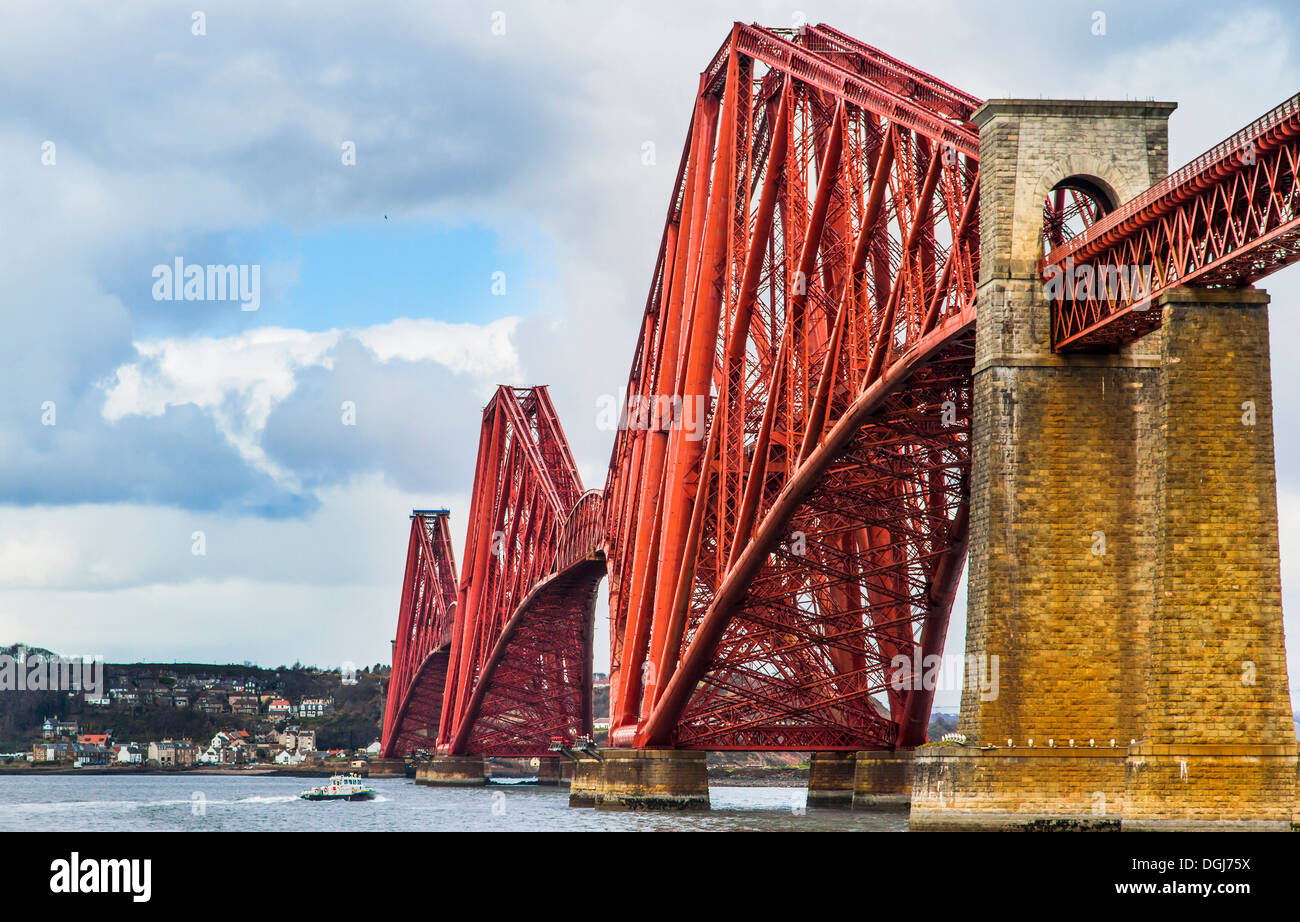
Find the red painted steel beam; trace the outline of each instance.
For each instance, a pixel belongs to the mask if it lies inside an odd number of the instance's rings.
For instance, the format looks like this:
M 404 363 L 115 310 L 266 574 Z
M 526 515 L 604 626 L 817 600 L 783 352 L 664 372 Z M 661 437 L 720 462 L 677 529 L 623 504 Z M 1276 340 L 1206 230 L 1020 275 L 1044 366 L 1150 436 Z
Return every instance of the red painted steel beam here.
M 824 26 L 790 36 L 738 23 L 703 74 L 629 379 L 628 394 L 684 403 L 705 398 L 700 428 L 689 441 L 676 419 L 617 434 L 606 485 L 605 527 L 611 584 L 611 744 L 719 749 L 861 749 L 916 745 L 933 693 L 893 688 L 894 658 L 940 647 L 965 553 L 968 500 L 970 378 L 978 255 L 978 145 L 968 117 L 980 101 Z
M 735 28 L 734 46 L 738 52 L 797 78 L 800 82 L 845 101 L 967 156 L 978 157 L 978 133 L 970 125 L 945 118 L 924 103 L 907 98 L 886 87 L 843 67 L 835 61 L 757 25 L 747 26 L 738 23 Z
M 456 609 L 456 567 L 449 529 L 448 510 L 416 511 L 412 513 L 410 537 L 385 711 L 381 749 L 384 758 L 393 758 L 408 754 L 415 748 L 433 748 L 435 742 L 429 731 L 437 726 L 441 713 L 448 652 Z
M 448 754 L 539 755 L 547 753 L 554 737 L 572 739 L 591 732 L 591 646 L 595 592 L 604 571 L 602 495 L 598 490 L 584 494 L 576 466 L 546 389 L 500 387 L 484 411 L 465 553 L 471 564 L 461 578 L 437 737 L 437 751 Z
M 1295 95 L 1091 226 L 1084 233 L 1053 249 L 1040 264 L 1053 310 L 1053 338 L 1055 351 L 1109 349 L 1135 340 L 1161 325 L 1160 313 L 1150 307 L 1163 291 L 1176 286 L 1243 288 L 1300 259 L 1300 190 L 1296 176 L 1300 161 L 1300 94 Z
M 867 79 L 903 97 L 923 105 L 937 113 L 959 121 L 975 132 L 971 116 L 985 101 L 960 90 L 929 74 L 825 24 L 807 27 L 804 41 L 810 49 L 834 60 L 840 55 L 847 57 L 846 67 L 859 73 Z

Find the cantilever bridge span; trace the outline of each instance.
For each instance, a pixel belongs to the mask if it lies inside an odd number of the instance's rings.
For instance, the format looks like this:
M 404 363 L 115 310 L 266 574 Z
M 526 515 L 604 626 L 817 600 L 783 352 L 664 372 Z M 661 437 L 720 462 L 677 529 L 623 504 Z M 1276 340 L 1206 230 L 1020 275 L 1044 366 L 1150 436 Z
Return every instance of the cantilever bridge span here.
M 980 156 L 1010 136 L 994 136 L 983 101 L 825 25 L 785 31 L 737 23 L 700 77 L 624 396 L 629 407 L 650 406 L 649 416 L 617 432 L 604 490 L 584 492 L 546 390 L 501 388 L 485 412 L 462 572 L 457 590 L 445 516 L 415 515 L 383 739 L 387 756 L 424 748 L 448 754 L 534 754 L 591 732 L 590 653 L 596 585 L 609 576 L 611 669 L 610 746 L 642 749 L 855 751 L 911 749 L 925 742 L 933 690 L 910 666 L 940 653 L 973 530 L 991 527 L 971 511 L 977 322 L 989 284 L 1021 272 L 1025 247 L 993 266 L 988 241 L 1033 232 L 1030 294 L 1047 319 L 1043 365 L 1127 348 L 1162 324 L 1161 298 L 1178 288 L 1239 290 L 1300 257 L 1300 97 L 1294 97 L 1165 179 L 1162 130 L 1145 108 L 1143 170 L 1107 176 L 1103 158 L 1064 156 L 1035 202 L 991 200 Z M 684 427 L 682 407 L 700 406 L 703 425 Z M 1137 104 L 1114 104 L 1114 128 Z M 1050 127 L 1060 114 L 1022 110 Z M 1131 186 L 1149 167 L 1158 182 Z
M 602 493 L 584 490 L 546 389 L 502 387 L 485 408 L 471 506 L 472 517 L 465 546 L 466 568 L 457 585 L 446 510 L 414 513 L 382 741 L 383 754 L 388 758 L 418 751 L 506 756 L 547 755 L 553 738 L 570 739 L 592 731 L 592 636 L 597 587 L 605 572 L 601 537 Z

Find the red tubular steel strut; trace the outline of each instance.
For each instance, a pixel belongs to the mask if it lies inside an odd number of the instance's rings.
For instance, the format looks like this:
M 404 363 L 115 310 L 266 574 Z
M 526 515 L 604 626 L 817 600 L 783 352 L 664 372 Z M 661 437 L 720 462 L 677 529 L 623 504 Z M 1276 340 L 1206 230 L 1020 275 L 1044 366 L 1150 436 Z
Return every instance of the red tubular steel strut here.
M 980 101 L 820 26 L 791 37 L 739 24 L 703 76 L 679 187 L 710 190 L 670 209 L 665 237 L 678 240 L 671 264 L 661 255 L 633 369 L 632 393 L 662 394 L 663 381 L 675 382 L 670 397 L 688 402 L 708 393 L 707 424 L 692 443 L 679 428 L 667 438 L 668 466 L 645 465 L 645 432 L 619 432 L 606 488 L 611 591 L 612 685 L 619 689 L 610 735 L 611 744 L 729 749 L 858 749 L 922 743 L 933 690 L 898 685 L 894 660 L 939 650 L 965 553 L 972 320 L 977 261 L 977 140 L 968 118 Z M 629 494 L 671 497 L 661 507 L 616 501 Z M 648 637 L 632 628 L 645 611 L 653 611 Z M 644 559 L 658 560 L 658 568 L 634 569 Z
M 459 587 L 444 513 L 415 513 L 382 739 L 385 756 L 405 754 L 430 742 L 450 754 L 532 755 L 591 731 L 591 648 L 596 588 L 607 569 L 610 580 L 611 746 L 838 751 L 912 747 L 924 743 L 934 691 L 916 665 L 941 653 L 968 542 L 971 398 L 979 228 L 978 99 L 824 24 L 786 32 L 737 23 L 700 78 L 626 389 L 627 413 L 615 440 L 604 491 L 585 492 L 545 388 L 500 388 L 485 410 Z M 1294 97 L 1109 216 L 1065 188 L 1045 207 L 1045 222 L 1059 224 L 1077 210 L 1086 228 L 1072 239 L 1056 226 L 1043 276 L 1084 265 L 1099 273 L 1135 263 L 1153 266 L 1149 289 L 1099 293 L 1070 282 L 1052 312 L 1055 349 L 1114 347 L 1160 323 L 1141 303 L 1172 285 L 1244 286 L 1300 257 L 1300 97 Z
M 445 510 L 412 512 L 410 539 L 384 719 L 381 751 L 384 758 L 401 757 L 418 748 L 433 749 L 434 741 L 427 736 L 428 728 L 437 726 L 440 716 L 448 650 L 456 608 L 456 569 L 449 528 L 449 513 Z

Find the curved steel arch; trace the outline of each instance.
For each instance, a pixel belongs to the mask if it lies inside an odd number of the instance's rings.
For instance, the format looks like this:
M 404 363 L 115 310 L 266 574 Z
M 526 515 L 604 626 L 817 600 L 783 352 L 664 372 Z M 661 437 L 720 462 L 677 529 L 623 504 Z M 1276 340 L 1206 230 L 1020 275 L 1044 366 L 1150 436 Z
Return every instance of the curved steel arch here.
M 537 755 L 547 752 L 552 737 L 591 733 L 591 640 L 595 591 L 565 584 L 576 562 L 564 555 L 590 556 L 596 547 L 601 515 L 601 493 L 585 492 L 546 388 L 512 388 L 502 386 L 485 409 L 465 549 L 467 563 L 458 591 L 458 613 L 453 627 L 443 705 L 438 726 L 438 752 L 449 754 Z
M 923 743 L 933 689 L 911 688 L 915 656 L 939 651 L 966 548 L 974 288 L 978 270 L 978 144 L 968 119 L 979 101 L 823 26 L 784 35 L 739 23 L 703 75 L 626 394 L 630 405 L 697 407 L 702 426 L 688 430 L 689 412 L 659 413 L 618 435 L 606 488 L 611 586 L 612 744 L 720 749 L 858 749 Z
M 913 747 L 924 741 L 933 691 L 923 674 L 941 649 L 969 534 L 971 395 L 979 228 L 977 98 L 825 25 L 785 32 L 737 23 L 701 76 L 626 389 L 628 413 L 614 443 L 605 491 L 585 494 L 545 389 L 500 389 L 485 411 L 466 547 L 468 567 L 437 631 L 410 600 L 423 566 L 410 554 L 385 727 L 385 751 L 410 738 L 411 711 L 430 712 L 427 694 L 445 652 L 446 685 L 437 712 L 439 751 L 540 755 L 555 736 L 590 732 L 591 625 L 596 588 L 607 564 L 611 583 L 611 744 L 697 748 L 827 750 Z M 1045 227 L 1062 225 L 1042 266 L 1154 264 L 1157 288 L 1174 284 L 1246 285 L 1300 257 L 1300 97 L 1294 97 L 1153 188 L 1106 215 L 1068 203 L 1061 188 L 1044 203 Z M 1129 290 L 1105 299 L 1071 291 L 1052 311 L 1056 350 L 1113 346 L 1138 336 L 1160 320 L 1136 309 Z M 1073 207 L 1087 228 L 1076 237 L 1064 232 Z
M 603 554 L 595 551 L 538 582 L 507 622 L 481 672 L 454 739 L 447 746 L 448 753 L 511 756 L 551 756 L 551 743 L 560 739 L 570 745 L 580 736 L 590 736 L 593 731 L 592 649 L 597 591 L 606 571 Z
M 599 584 L 607 572 L 602 545 L 603 494 L 597 489 L 583 494 L 557 535 L 551 573 L 533 586 L 505 625 L 481 671 L 454 738 L 447 747 L 450 753 L 525 756 L 550 755 L 550 743 L 561 739 L 568 744 L 593 732 L 593 647 L 595 606 Z
M 449 527 L 449 513 L 446 509 L 413 511 L 396 638 L 393 642 L 393 665 L 389 680 L 381 746 L 383 758 L 397 758 L 420 748 L 433 748 L 434 742 L 428 730 L 439 725 L 448 654 L 456 610 L 456 567 Z

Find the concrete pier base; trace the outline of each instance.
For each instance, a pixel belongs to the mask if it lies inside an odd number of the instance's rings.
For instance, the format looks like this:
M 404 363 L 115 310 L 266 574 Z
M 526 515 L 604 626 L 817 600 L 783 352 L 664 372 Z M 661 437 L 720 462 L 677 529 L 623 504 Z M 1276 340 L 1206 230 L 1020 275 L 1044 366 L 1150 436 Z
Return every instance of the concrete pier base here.
M 552 757 L 554 758 L 540 758 L 537 773 L 537 783 L 543 785 L 558 785 L 567 786 L 571 783 L 574 773 L 574 762 L 566 758 Z
M 371 759 L 367 765 L 368 777 L 403 777 L 405 773 L 405 760 L 400 759 Z
M 483 758 L 479 756 L 438 756 L 418 764 L 415 779 L 416 784 L 435 786 L 467 786 L 482 785 L 486 783 L 486 775 Z
M 1123 831 L 1290 831 L 1295 803 L 1296 745 L 1232 745 L 1186 744 L 1164 745 L 1141 743 L 1130 748 L 1127 763 L 1125 807 L 1121 824 Z
M 1103 748 L 1054 747 L 977 749 L 954 746 L 927 746 L 915 754 L 909 826 L 910 831 L 962 831 L 985 830 L 1028 831 L 1118 831 L 1125 804 L 1125 765 L 1129 747 Z
M 570 806 L 593 806 L 598 809 L 619 810 L 707 810 L 710 806 L 706 759 L 706 753 L 701 751 L 601 749 L 599 760 L 584 760 L 578 763 L 570 793 Z
M 811 809 L 851 809 L 853 798 L 856 756 L 856 752 L 814 752 L 810 759 L 807 799 L 807 807 Z
M 706 755 L 704 751 L 602 749 L 601 774 L 595 805 L 597 809 L 658 810 L 706 810 L 710 808 Z
M 569 788 L 569 807 L 594 807 L 596 803 L 596 797 L 601 775 L 601 762 L 593 758 L 581 758 L 573 764 L 573 773 Z
M 910 808 L 913 781 L 914 751 L 863 751 L 855 753 L 851 803 L 852 809 L 863 811 L 906 811 Z

